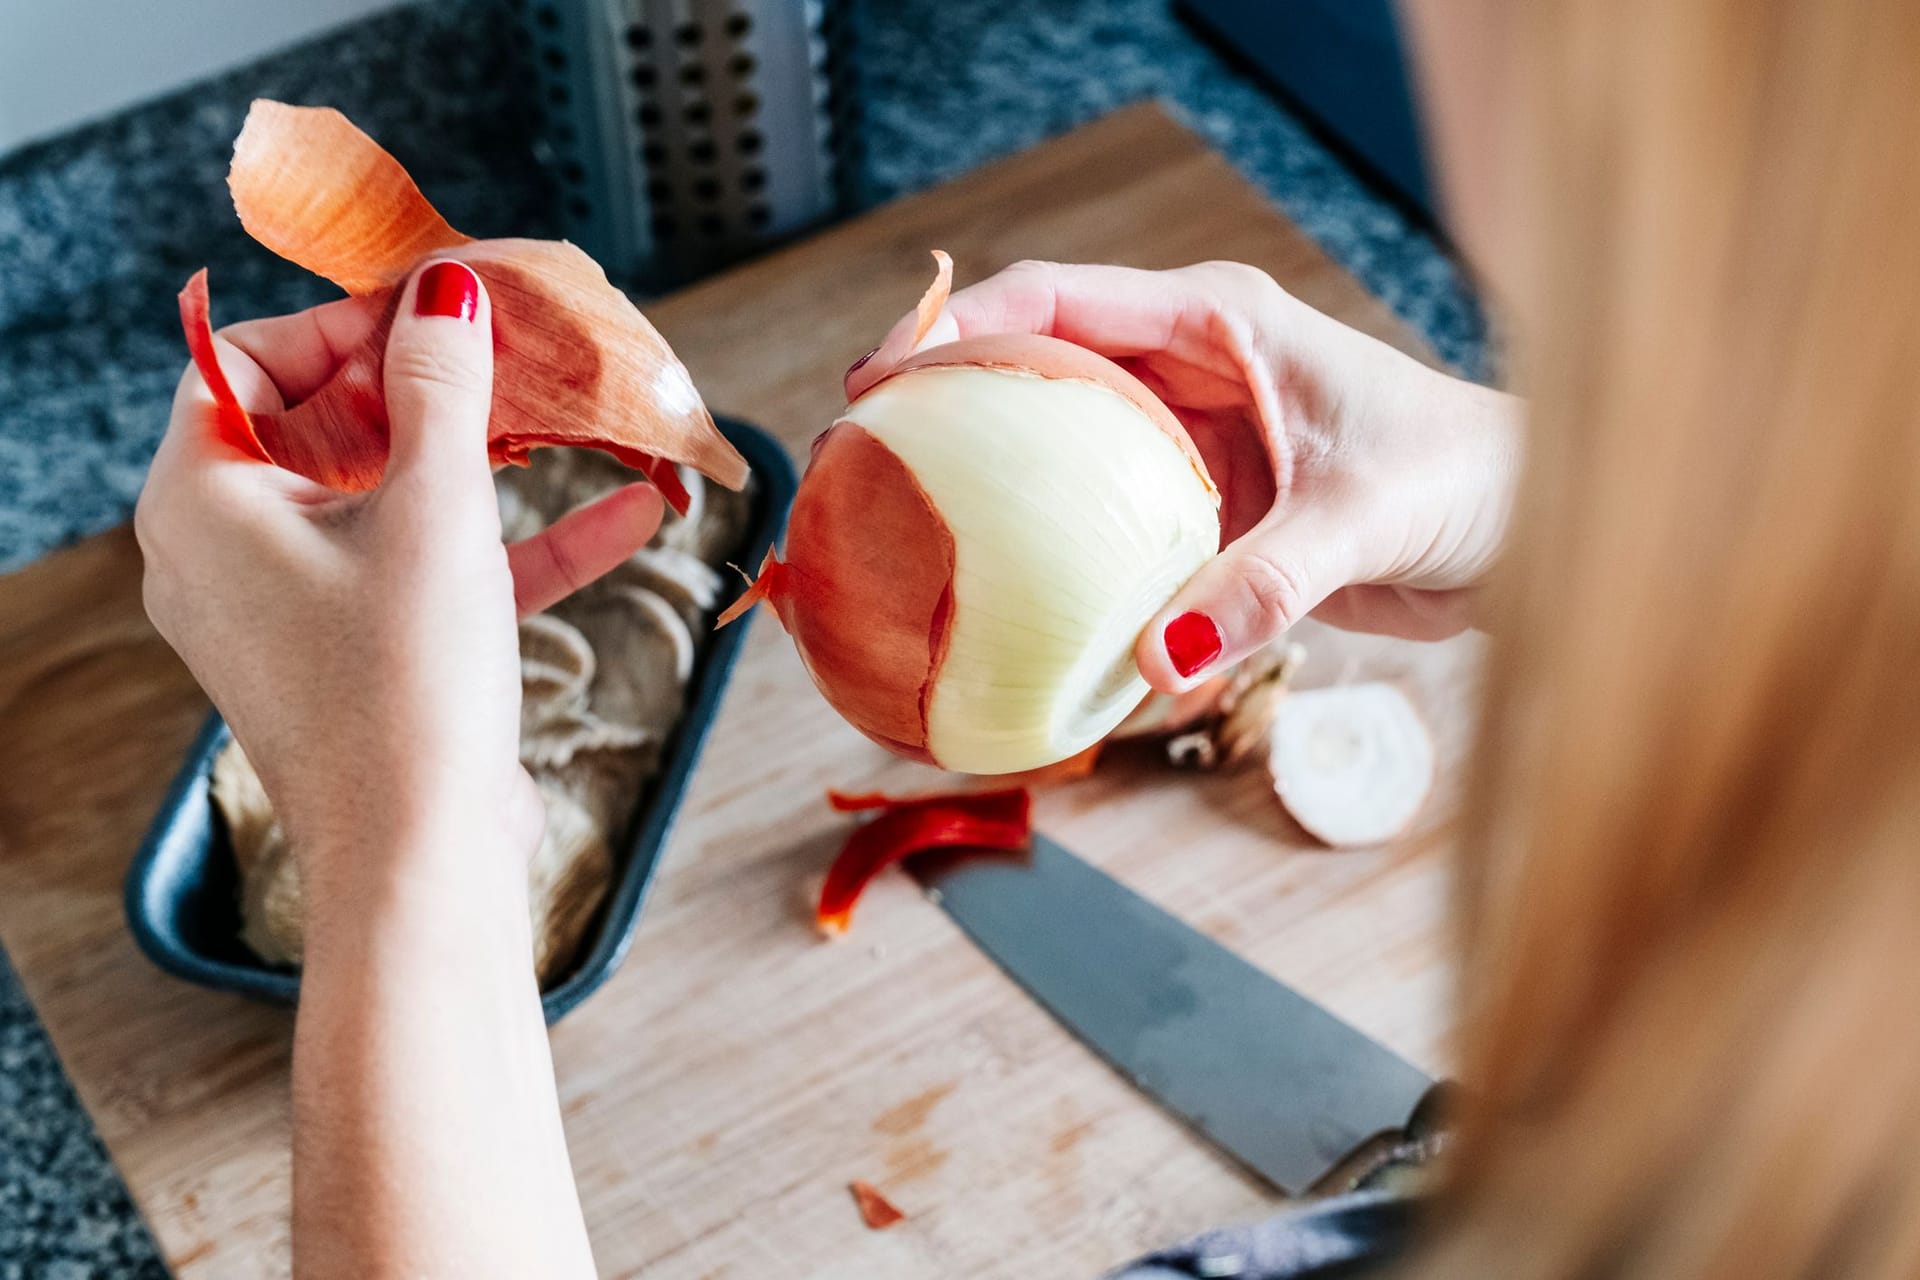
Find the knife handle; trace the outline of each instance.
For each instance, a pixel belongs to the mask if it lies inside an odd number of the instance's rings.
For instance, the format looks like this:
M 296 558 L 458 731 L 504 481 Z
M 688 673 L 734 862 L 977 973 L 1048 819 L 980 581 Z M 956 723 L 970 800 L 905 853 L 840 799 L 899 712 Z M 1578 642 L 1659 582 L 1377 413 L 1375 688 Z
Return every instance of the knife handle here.
M 1361 1190 L 1384 1190 L 1408 1195 L 1423 1190 L 1434 1178 L 1434 1166 L 1451 1146 L 1454 1131 L 1451 1121 L 1460 1087 L 1452 1081 L 1441 1080 L 1429 1087 L 1415 1105 L 1404 1126 L 1374 1135 L 1345 1157 L 1308 1189 L 1305 1198 L 1318 1198 Z

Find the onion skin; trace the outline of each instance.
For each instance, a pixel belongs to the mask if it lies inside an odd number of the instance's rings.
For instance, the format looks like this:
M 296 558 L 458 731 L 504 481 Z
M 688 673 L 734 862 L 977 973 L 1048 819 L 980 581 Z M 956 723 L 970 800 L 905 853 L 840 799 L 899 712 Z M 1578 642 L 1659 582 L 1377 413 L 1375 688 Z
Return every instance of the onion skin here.
M 816 925 L 828 937 L 846 933 L 854 910 L 867 885 L 884 870 L 914 855 L 943 850 L 1011 852 L 1028 846 L 1032 830 L 1031 792 L 1021 786 L 985 791 L 928 794 L 896 798 L 877 793 L 853 795 L 829 791 L 828 801 L 837 812 L 875 811 L 876 816 L 851 832 L 824 879 L 816 911 Z
M 936 763 L 928 752 L 927 709 L 931 685 L 947 649 L 954 559 L 953 537 L 904 463 L 863 428 L 842 421 L 819 439 L 790 516 L 786 560 L 779 568 L 774 604 L 817 686 L 848 722 L 888 750 L 927 763 Z
M 603 450 L 657 482 L 678 511 L 686 507 L 685 491 L 657 449 L 675 452 L 734 489 L 744 482 L 745 462 L 718 436 L 679 364 L 668 354 L 657 369 L 624 367 L 656 358 L 647 346 L 660 344 L 650 329 L 619 346 L 609 346 L 606 335 L 641 321 L 585 254 L 570 244 L 524 240 L 474 241 L 441 255 L 470 265 L 486 284 L 492 310 L 497 378 L 489 428 L 489 450 L 496 463 L 523 465 L 532 449 L 553 445 L 583 445 Z M 260 441 L 276 464 L 343 491 L 360 491 L 377 485 L 384 468 L 388 427 L 383 386 L 385 345 L 401 291 L 394 289 L 374 331 L 315 395 L 284 413 L 251 415 Z M 599 426 L 614 401 L 646 404 L 633 391 L 664 379 L 682 388 L 691 422 L 680 440 L 646 420 L 651 414 L 623 414 L 619 436 Z M 561 285 L 578 279 L 578 292 Z
M 202 268 L 191 278 L 178 297 L 182 327 L 192 362 L 206 384 L 213 401 L 213 419 L 217 438 L 244 455 L 262 461 L 272 460 L 260 441 L 251 418 L 241 406 L 217 358 L 210 316 L 210 303 L 206 269 Z
M 337 111 L 255 101 L 236 144 L 228 184 L 243 226 L 267 248 L 363 297 L 381 300 L 378 326 L 320 390 L 289 411 L 250 414 L 234 399 L 214 360 L 205 272 L 192 278 L 179 299 L 187 342 L 218 407 L 221 435 L 246 452 L 343 492 L 365 491 L 379 484 L 389 447 L 382 375 L 387 338 L 405 277 L 429 255 L 459 259 L 485 281 L 492 308 L 495 361 L 488 449 L 494 463 L 522 465 L 531 449 L 559 444 L 600 449 L 645 474 L 684 515 L 689 497 L 673 465 L 684 462 L 731 489 L 745 484 L 747 465 L 717 429 L 683 366 L 645 318 L 582 250 L 564 242 L 511 239 L 475 241 L 453 229 L 433 209 L 399 163 Z
M 916 323 L 912 345 L 916 347 L 924 340 L 943 310 L 950 295 L 953 277 L 953 260 L 944 250 L 935 249 L 930 252 L 936 264 L 936 276 L 916 305 Z
M 876 1188 L 864 1180 L 855 1180 L 848 1185 L 863 1222 L 868 1229 L 876 1231 L 887 1229 L 906 1219 L 908 1215 L 892 1203 Z
M 254 100 L 235 144 L 228 182 L 235 208 L 247 233 L 271 251 L 331 280 L 353 295 L 363 295 L 396 285 L 423 258 L 470 242 L 437 213 L 399 162 L 335 109 L 295 106 L 266 99 Z

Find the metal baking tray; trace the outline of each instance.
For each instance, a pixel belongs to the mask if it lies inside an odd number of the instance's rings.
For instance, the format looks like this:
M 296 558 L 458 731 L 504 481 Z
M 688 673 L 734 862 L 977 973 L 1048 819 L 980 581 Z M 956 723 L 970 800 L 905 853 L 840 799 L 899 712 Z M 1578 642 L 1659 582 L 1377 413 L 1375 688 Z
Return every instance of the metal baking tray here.
M 300 977 L 295 969 L 266 964 L 241 942 L 238 875 L 225 824 L 210 795 L 209 777 L 214 760 L 231 735 L 217 712 L 198 735 L 131 864 L 124 884 L 124 910 L 138 947 L 162 970 L 204 986 L 272 1002 L 297 1002 Z M 622 962 L 631 942 L 647 890 L 744 640 L 747 620 L 707 637 L 689 683 L 687 704 L 657 774 L 647 782 L 616 851 L 614 881 L 570 971 L 541 994 L 546 1020 L 554 1023 L 596 990 Z M 734 562 L 755 567 L 781 534 L 798 481 L 784 448 L 764 431 L 740 421 L 722 418 L 718 426 L 748 461 L 754 475 L 753 512 L 747 536 Z

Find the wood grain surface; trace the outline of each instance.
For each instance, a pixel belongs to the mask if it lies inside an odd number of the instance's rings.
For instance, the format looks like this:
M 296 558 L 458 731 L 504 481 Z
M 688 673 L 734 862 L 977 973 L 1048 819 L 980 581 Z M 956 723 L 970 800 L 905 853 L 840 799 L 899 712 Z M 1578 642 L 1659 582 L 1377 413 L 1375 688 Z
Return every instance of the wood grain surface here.
M 807 899 L 848 824 L 820 801 L 824 787 L 926 786 L 931 771 L 890 760 L 838 721 L 813 691 L 778 627 L 756 623 L 625 967 L 552 1035 L 571 1146 L 599 1261 L 608 1277 L 1090 1277 L 1140 1251 L 1278 1206 L 1275 1196 L 1130 1089 L 1021 994 L 900 876 L 877 884 L 846 940 L 825 944 L 808 927 Z M 143 618 L 135 542 L 124 529 L 61 552 L 0 583 L 0 935 L 108 1147 L 182 1277 L 282 1276 L 288 1264 L 288 1015 L 162 976 L 135 951 L 119 908 L 122 872 L 207 704 Z M 765 424 L 800 456 L 840 406 L 839 376 L 922 291 L 932 246 L 952 251 L 964 284 L 1024 256 L 1165 266 L 1224 256 L 1258 264 L 1311 303 L 1412 351 L 1395 320 L 1192 136 L 1149 106 L 1127 110 L 1042 147 L 739 268 L 649 308 L 715 408 Z M 1348 637 L 1306 626 L 1307 685 L 1360 676 L 1402 679 L 1435 728 L 1444 769 L 1439 793 L 1411 836 L 1389 849 L 1336 854 L 1317 849 L 1284 817 L 1258 774 L 1194 777 L 1131 758 L 1039 799 L 1042 826 L 1137 889 L 1430 1069 L 1445 1066 L 1449 987 L 1443 931 L 1444 864 L 1473 694 L 1474 641 L 1427 647 Z M 911 1216 L 885 1233 L 865 1230 L 846 1188 L 851 1179 L 872 1181 Z

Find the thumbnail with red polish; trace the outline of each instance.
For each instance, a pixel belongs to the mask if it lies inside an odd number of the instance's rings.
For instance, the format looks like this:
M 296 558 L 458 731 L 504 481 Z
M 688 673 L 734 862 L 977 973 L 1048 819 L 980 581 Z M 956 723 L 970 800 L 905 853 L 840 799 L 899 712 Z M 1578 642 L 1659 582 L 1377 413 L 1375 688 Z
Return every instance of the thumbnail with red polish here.
M 1168 657 L 1181 678 L 1191 677 L 1222 653 L 1223 642 L 1218 626 L 1205 614 L 1197 611 L 1189 611 L 1174 618 L 1165 628 L 1164 641 Z
M 420 275 L 416 291 L 415 314 L 422 317 L 444 317 L 472 321 L 477 313 L 480 283 L 473 271 L 462 262 L 442 261 L 430 265 Z

